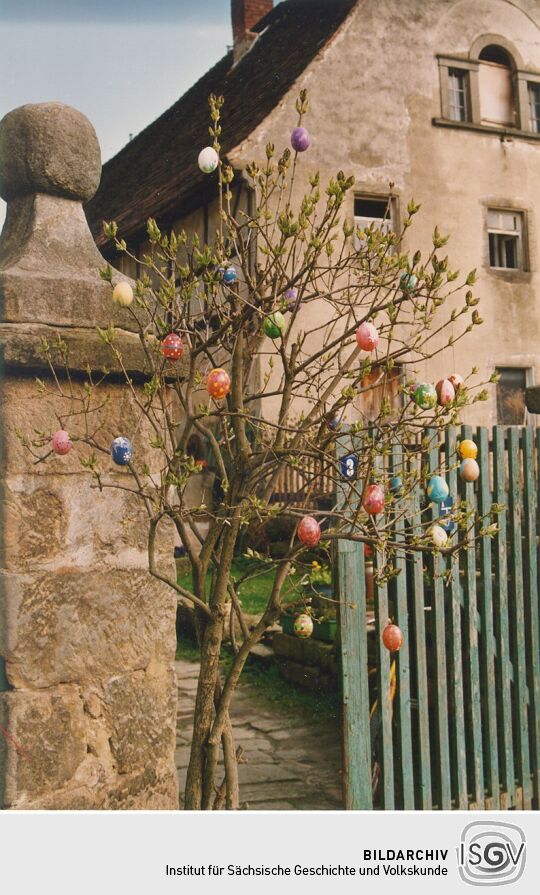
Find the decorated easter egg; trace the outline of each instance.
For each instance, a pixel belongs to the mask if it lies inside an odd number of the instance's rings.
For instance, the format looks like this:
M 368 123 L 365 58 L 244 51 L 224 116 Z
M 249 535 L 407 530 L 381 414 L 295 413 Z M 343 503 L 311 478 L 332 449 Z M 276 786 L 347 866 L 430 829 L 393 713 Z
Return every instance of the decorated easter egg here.
M 460 466 L 460 470 L 459 470 L 461 478 L 467 482 L 474 482 L 479 478 L 480 472 L 479 466 L 475 459 L 468 458 L 463 460 Z
M 444 407 L 444 406 L 455 399 L 455 390 L 453 385 L 449 379 L 442 379 L 436 385 L 436 391 L 439 405 Z
M 201 171 L 206 174 L 211 174 L 217 169 L 219 162 L 219 157 L 217 152 L 214 148 L 209 146 L 201 150 L 198 157 L 198 164 Z
M 114 463 L 120 466 L 125 466 L 131 461 L 133 453 L 133 449 L 131 441 L 127 438 L 123 436 L 119 436 L 112 441 L 110 449 L 112 459 Z
M 363 508 L 371 515 L 376 515 L 381 513 L 384 508 L 385 499 L 384 492 L 381 486 L 376 484 L 370 484 L 365 490 L 362 502 Z
M 438 524 L 434 524 L 431 529 L 431 538 L 433 543 L 436 548 L 440 549 L 444 547 L 447 543 L 448 539 L 448 535 L 444 528 Z
M 175 333 L 170 333 L 161 341 L 161 352 L 166 359 L 173 361 L 177 361 L 182 357 L 183 351 L 183 343 L 181 337 Z
M 414 399 L 414 396 L 417 390 L 422 384 L 422 383 L 416 381 L 410 383 L 406 386 L 409 396 Z
M 264 332 L 269 338 L 274 339 L 281 337 L 287 326 L 285 318 L 281 312 L 277 311 L 265 318 L 263 325 Z
M 317 545 L 321 538 L 321 530 L 319 522 L 313 516 L 304 516 L 298 525 L 297 532 L 298 537 L 302 544 L 306 546 L 312 547 Z
M 305 127 L 297 127 L 292 131 L 291 138 L 291 144 L 293 149 L 297 152 L 304 152 L 311 146 L 311 138 L 309 133 Z
M 417 278 L 414 274 L 410 274 L 406 271 L 401 274 L 400 279 L 400 287 L 402 291 L 407 292 L 413 291 L 416 286 L 417 282 Z
M 222 399 L 228 395 L 231 385 L 230 377 L 226 371 L 220 368 L 214 368 L 208 375 L 206 383 L 207 390 L 210 396 L 215 399 Z
M 442 476 L 436 475 L 430 478 L 427 487 L 427 495 L 432 502 L 439 504 L 449 496 L 449 487 L 445 479 Z
M 448 377 L 448 379 L 454 387 L 456 393 L 464 384 L 464 379 L 460 374 L 454 373 Z
M 364 543 L 364 555 L 366 559 L 372 559 L 372 558 L 374 554 L 374 550 L 372 545 L 368 543 Z
M 295 307 L 298 296 L 298 288 L 292 287 L 285 291 L 284 295 L 287 305 L 288 310 L 292 310 Z
M 72 444 L 68 432 L 62 429 L 55 432 L 51 441 L 51 445 L 53 452 L 59 455 L 65 455 L 69 453 L 72 448 Z
M 340 472 L 342 477 L 347 480 L 352 480 L 356 478 L 358 467 L 358 459 L 356 455 L 352 454 L 348 454 L 340 459 Z
M 223 270 L 223 276 L 222 274 L 223 281 L 226 285 L 230 286 L 237 282 L 238 278 L 237 272 L 234 266 L 229 266 Z
M 313 634 L 313 620 L 308 614 L 301 614 L 296 617 L 294 621 L 294 632 L 296 636 L 302 639 L 307 639 Z
M 391 652 L 396 652 L 402 647 L 404 640 L 402 631 L 397 625 L 389 623 L 385 627 L 382 633 L 382 641 L 385 647 Z
M 379 342 L 379 335 L 375 326 L 369 322 L 363 322 L 358 328 L 356 332 L 356 340 L 359 348 L 366 351 L 371 351 L 375 349 Z
M 134 297 L 133 290 L 130 284 L 124 280 L 115 285 L 112 296 L 114 302 L 121 307 L 127 307 L 131 305 Z
M 459 454 L 462 459 L 471 459 L 476 460 L 478 452 L 478 448 L 474 441 L 470 439 L 465 439 L 459 443 Z
M 421 409 L 432 409 L 437 404 L 437 393 L 435 387 L 430 383 L 422 383 L 415 389 L 413 400 Z
M 390 490 L 393 494 L 398 494 L 402 491 L 403 487 L 403 481 L 401 476 L 396 475 L 391 478 L 389 486 Z
M 340 429 L 341 423 L 339 416 L 326 416 L 325 420 L 327 427 L 332 431 L 336 431 Z

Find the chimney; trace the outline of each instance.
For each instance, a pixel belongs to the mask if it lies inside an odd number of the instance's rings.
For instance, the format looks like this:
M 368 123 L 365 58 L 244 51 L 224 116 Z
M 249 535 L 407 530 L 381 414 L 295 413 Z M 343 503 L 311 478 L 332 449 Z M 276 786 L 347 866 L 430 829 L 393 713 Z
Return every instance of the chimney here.
M 238 62 L 251 46 L 256 36 L 252 30 L 259 21 L 273 9 L 273 0 L 231 0 L 231 7 L 234 53 L 234 63 Z

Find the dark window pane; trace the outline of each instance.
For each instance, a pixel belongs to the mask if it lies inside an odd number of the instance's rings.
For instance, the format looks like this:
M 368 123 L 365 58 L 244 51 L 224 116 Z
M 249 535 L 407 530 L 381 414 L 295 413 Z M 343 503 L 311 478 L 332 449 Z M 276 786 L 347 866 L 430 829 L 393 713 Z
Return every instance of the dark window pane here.
M 466 121 L 469 119 L 468 108 L 468 72 L 464 70 L 454 69 L 449 69 L 448 76 L 448 94 L 449 114 L 450 120 L 461 121 Z
M 374 199 L 359 197 L 355 197 L 354 206 L 354 213 L 356 217 L 361 217 L 377 219 L 383 219 L 389 216 L 388 199 Z
M 528 87 L 529 105 L 529 122 L 531 131 L 538 133 L 540 132 L 540 84 L 529 83 Z
M 525 393 L 526 383 L 526 370 L 522 368 L 496 368 L 500 378 L 497 384 L 497 422 L 501 425 L 524 425 L 526 418 Z

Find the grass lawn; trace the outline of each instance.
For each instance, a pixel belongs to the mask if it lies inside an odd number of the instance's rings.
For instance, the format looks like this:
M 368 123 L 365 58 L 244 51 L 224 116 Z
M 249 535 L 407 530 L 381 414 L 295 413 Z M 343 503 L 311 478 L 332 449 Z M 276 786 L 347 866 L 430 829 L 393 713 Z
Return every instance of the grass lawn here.
M 275 571 L 272 567 L 257 573 L 256 577 L 250 578 L 240 586 L 240 596 L 242 607 L 246 613 L 253 614 L 262 613 L 266 607 L 273 583 Z M 301 576 L 297 575 L 290 577 L 283 590 L 283 603 L 292 602 L 299 599 L 301 591 L 297 585 L 300 580 Z M 234 562 L 232 572 L 233 578 L 237 581 L 254 568 L 253 563 L 239 556 Z M 191 587 L 191 574 L 187 572 L 178 575 L 178 583 L 188 589 Z M 208 592 L 211 578 L 209 573 L 206 584 Z

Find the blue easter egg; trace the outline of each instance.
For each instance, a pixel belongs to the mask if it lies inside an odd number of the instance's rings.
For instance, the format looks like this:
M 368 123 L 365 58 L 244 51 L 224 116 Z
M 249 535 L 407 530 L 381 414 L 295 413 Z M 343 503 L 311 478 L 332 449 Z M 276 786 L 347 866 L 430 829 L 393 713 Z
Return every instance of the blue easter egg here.
M 353 453 L 340 458 L 340 471 L 343 478 L 350 480 L 356 478 L 358 466 L 358 458 Z
M 390 491 L 393 493 L 399 493 L 403 488 L 403 481 L 401 476 L 393 476 L 390 481 Z
M 439 504 L 449 496 L 449 488 L 447 482 L 443 477 L 436 475 L 431 477 L 427 486 L 427 494 L 431 501 Z
M 231 285 L 237 282 L 238 277 L 236 270 L 233 265 L 224 270 L 223 275 L 223 282 L 227 285 Z
M 402 291 L 413 291 L 416 286 L 417 282 L 417 278 L 414 274 L 410 274 L 406 272 L 402 272 L 400 279 L 400 287 Z
M 125 466 L 130 462 L 133 454 L 133 449 L 131 441 L 122 435 L 113 440 L 110 450 L 112 459 L 114 463 L 120 466 Z

